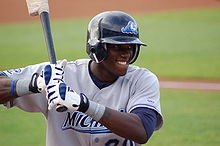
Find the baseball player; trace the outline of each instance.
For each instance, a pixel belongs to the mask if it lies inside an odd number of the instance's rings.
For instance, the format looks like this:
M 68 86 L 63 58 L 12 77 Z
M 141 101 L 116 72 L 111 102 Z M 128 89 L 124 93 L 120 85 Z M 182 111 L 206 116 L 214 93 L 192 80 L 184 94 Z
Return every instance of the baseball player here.
M 109 146 L 138 146 L 147 142 L 152 135 L 154 131 L 161 128 L 163 121 L 160 105 L 160 93 L 158 79 L 153 73 L 146 69 L 131 65 L 137 59 L 141 45 L 146 45 L 139 40 L 139 33 L 137 24 L 133 17 L 124 12 L 116 11 L 108 11 L 96 15 L 90 22 L 88 26 L 86 51 L 91 59 L 80 59 L 73 62 L 68 62 L 65 60 L 59 61 L 56 65 L 50 64 L 47 62 L 12 70 L 2 71 L 0 78 L 0 102 L 8 108 L 16 106 L 25 111 L 30 112 L 41 112 L 47 121 L 47 132 L 46 145 L 49 146 Z

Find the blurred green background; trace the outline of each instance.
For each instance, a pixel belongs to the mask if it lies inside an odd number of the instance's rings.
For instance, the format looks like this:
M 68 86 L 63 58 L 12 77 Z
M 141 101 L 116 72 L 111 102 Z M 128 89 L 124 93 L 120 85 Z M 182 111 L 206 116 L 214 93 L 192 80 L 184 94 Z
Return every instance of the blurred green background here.
M 185 79 L 197 79 L 220 80 L 220 9 L 204 9 L 202 10 L 195 10 L 159 13 L 144 15 L 144 14 L 134 16 L 138 23 L 140 28 L 140 39 L 149 46 L 143 47 L 139 57 L 135 64 L 147 68 L 153 72 L 160 78 Z M 165 123 L 161 130 L 155 133 L 146 145 L 153 146 L 216 146 L 220 144 L 220 93 L 216 92 L 178 91 L 166 90 L 161 90 L 161 101 L 162 111 L 164 115 Z M 41 24 L 37 22 L 31 22 L 27 23 L 22 23 L 7 25 L 0 25 L 0 70 L 12 69 L 46 61 L 48 60 Z M 46 124 L 43 116 L 38 113 L 26 113 L 16 108 L 6 110 L 0 105 L 0 145 L 3 146 L 31 146 L 41 146 L 45 145 L 45 135 Z M 64 59 L 73 60 L 81 58 L 88 58 L 85 52 L 86 33 L 87 25 L 90 19 L 76 19 L 72 20 L 52 21 L 51 24 L 57 59 Z
M 219 40 L 220 36 L 220 9 L 208 9 L 204 10 L 192 11 L 171 12 L 148 15 L 135 16 L 140 28 L 140 39 L 150 46 L 142 48 L 140 55 L 136 63 L 134 64 L 146 67 L 154 72 L 161 78 L 191 78 L 219 80 L 220 78 L 220 44 Z M 37 23 L 22 23 L 15 25 L 2 25 L 0 28 L 0 50 L 1 54 L 0 61 L 1 62 L 0 70 L 10 69 L 37 63 L 48 60 L 47 52 L 42 31 L 41 24 Z M 80 58 L 87 58 L 87 54 L 85 53 L 86 33 L 87 25 L 90 19 L 84 20 L 74 20 L 52 21 L 52 30 L 56 53 L 58 59 L 63 59 L 74 60 Z

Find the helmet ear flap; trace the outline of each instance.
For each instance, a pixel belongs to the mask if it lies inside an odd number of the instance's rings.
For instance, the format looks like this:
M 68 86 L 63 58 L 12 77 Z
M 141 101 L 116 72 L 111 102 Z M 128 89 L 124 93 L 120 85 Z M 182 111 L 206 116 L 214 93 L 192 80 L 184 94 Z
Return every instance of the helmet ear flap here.
M 134 45 L 136 46 L 134 50 L 134 53 L 132 58 L 129 63 L 130 64 L 134 63 L 136 60 L 139 54 L 140 49 L 140 45 L 136 45 L 138 44 Z
M 90 58 L 97 63 L 100 63 L 101 62 L 106 58 L 107 54 L 107 47 L 106 49 L 105 44 L 99 43 L 94 44 L 96 45 L 89 45 L 90 50 L 89 53 Z
M 94 47 L 90 47 L 90 54 L 89 55 L 91 59 L 92 57 L 92 61 L 93 60 L 97 63 L 99 63 L 99 61 L 95 52 L 95 48 Z

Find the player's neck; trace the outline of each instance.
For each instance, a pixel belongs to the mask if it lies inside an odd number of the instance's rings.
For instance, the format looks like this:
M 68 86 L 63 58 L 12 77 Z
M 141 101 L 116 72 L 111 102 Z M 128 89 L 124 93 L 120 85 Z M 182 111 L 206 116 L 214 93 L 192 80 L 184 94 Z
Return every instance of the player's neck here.
M 90 70 L 96 78 L 98 78 L 100 81 L 105 82 L 111 82 L 115 81 L 118 77 L 119 76 L 116 76 L 113 74 L 109 72 L 102 67 L 102 65 L 98 64 L 93 61 L 92 62 L 91 61 L 89 65 L 90 69 Z

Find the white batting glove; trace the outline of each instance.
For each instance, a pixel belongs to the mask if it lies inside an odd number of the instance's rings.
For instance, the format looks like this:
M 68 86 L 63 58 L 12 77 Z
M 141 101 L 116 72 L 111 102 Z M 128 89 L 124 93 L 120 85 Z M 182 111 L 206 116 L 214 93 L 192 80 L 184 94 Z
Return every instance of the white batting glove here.
M 58 64 L 52 64 L 46 65 L 43 71 L 41 76 L 43 77 L 45 85 L 48 85 L 53 83 L 57 83 L 63 80 L 64 70 L 65 67 L 67 63 L 67 60 L 63 60 Z M 40 79 L 38 82 L 39 86 L 41 84 Z
M 103 115 L 105 111 L 105 106 L 99 104 L 95 102 L 91 101 L 82 93 L 78 94 L 74 91 L 68 86 L 63 82 L 58 83 L 47 85 L 47 92 L 48 104 L 49 104 L 48 108 L 49 110 L 56 109 L 56 110 L 60 107 L 65 107 L 65 109 L 83 112 L 84 113 L 88 115 L 92 118 L 97 121 L 99 121 Z
M 33 93 L 41 92 L 45 90 L 47 85 L 54 83 L 58 83 L 62 81 L 63 81 L 64 71 L 64 69 L 67 63 L 67 60 L 63 59 L 59 64 L 52 64 L 46 65 L 44 69 L 42 71 L 41 75 L 37 74 L 38 73 L 33 74 L 30 85 L 29 86 L 30 91 L 35 92 Z
M 64 106 L 69 109 L 67 110 L 72 110 L 76 111 L 76 110 L 84 112 L 87 110 L 89 105 L 87 97 L 83 96 L 83 94 L 81 94 L 79 95 L 63 82 L 61 82 L 59 83 L 51 84 L 47 86 L 47 95 L 49 107 L 48 108 L 49 110 L 54 109 L 56 109 L 61 106 Z
M 65 107 L 65 109 L 83 112 L 88 115 L 92 118 L 97 121 L 99 121 L 103 115 L 105 111 L 105 106 L 99 104 L 95 102 L 91 101 L 82 93 L 78 94 L 74 91 L 68 86 L 63 82 L 61 82 L 59 83 L 51 84 L 47 86 L 47 92 L 48 104 L 49 104 L 48 108 L 49 110 L 56 109 L 56 110 L 60 107 Z

